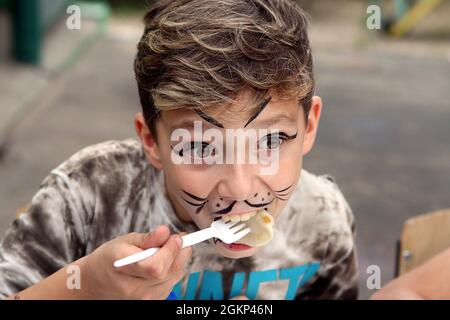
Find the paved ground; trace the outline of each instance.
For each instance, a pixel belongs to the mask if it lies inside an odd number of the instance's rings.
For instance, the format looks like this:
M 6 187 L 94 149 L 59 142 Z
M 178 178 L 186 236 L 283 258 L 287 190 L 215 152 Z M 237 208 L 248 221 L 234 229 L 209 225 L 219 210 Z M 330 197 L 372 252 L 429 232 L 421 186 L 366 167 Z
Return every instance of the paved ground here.
M 325 105 L 316 146 L 305 162 L 306 167 L 316 172 L 329 172 L 335 176 L 354 210 L 357 223 L 357 242 L 359 253 L 361 298 L 367 298 L 371 293 L 365 285 L 367 275 L 365 271 L 368 265 L 380 265 L 382 272 L 382 284 L 391 279 L 394 273 L 395 245 L 405 220 L 415 215 L 450 206 L 450 198 L 448 193 L 450 186 L 449 163 L 450 111 L 450 36 L 441 38 L 437 41 L 423 40 L 424 36 L 398 41 L 376 38 L 373 33 L 354 28 L 352 24 L 343 22 L 350 13 L 344 12 L 339 23 L 331 22 L 322 14 L 313 25 L 311 36 L 315 50 L 318 91 L 322 97 Z
M 323 98 L 325 105 L 316 147 L 306 160 L 305 167 L 316 173 L 329 173 L 335 176 L 352 207 L 357 219 L 361 298 L 367 298 L 371 293 L 365 286 L 366 266 L 374 264 L 382 267 L 382 283 L 390 280 L 393 274 L 395 241 L 398 237 L 404 220 L 414 215 L 445 207 L 450 207 L 449 189 L 450 185 L 450 149 L 448 144 L 450 115 L 450 42 L 446 37 L 431 41 L 409 39 L 396 42 L 380 39 L 358 27 L 365 9 L 360 5 L 353 5 L 339 15 L 330 17 L 321 6 L 314 7 L 311 34 L 315 58 L 318 92 Z M 136 41 L 140 31 L 136 23 L 130 24 L 115 19 L 107 36 L 95 44 L 72 69 L 45 84 L 45 94 L 39 96 L 32 111 L 15 129 L 11 146 L 0 163 L 0 201 L 1 205 L 0 234 L 4 232 L 14 215 L 15 209 L 29 200 L 48 171 L 83 146 L 109 139 L 119 139 L 133 135 L 132 116 L 139 107 L 131 66 Z

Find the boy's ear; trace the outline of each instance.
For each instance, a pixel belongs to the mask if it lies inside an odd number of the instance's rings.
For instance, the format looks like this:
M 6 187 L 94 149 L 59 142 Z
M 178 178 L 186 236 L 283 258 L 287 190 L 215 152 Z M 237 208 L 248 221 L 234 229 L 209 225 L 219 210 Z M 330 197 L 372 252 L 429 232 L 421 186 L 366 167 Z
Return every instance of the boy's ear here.
M 303 155 L 306 155 L 312 148 L 314 144 L 317 133 L 318 126 L 322 109 L 322 99 L 318 96 L 313 96 L 311 102 L 311 107 L 306 124 L 304 137 L 303 142 Z
M 146 123 L 143 114 L 140 112 L 135 115 L 134 121 L 136 133 L 139 138 L 140 139 L 148 160 L 156 169 L 162 169 L 162 165 L 160 153 L 156 138 L 151 132 Z

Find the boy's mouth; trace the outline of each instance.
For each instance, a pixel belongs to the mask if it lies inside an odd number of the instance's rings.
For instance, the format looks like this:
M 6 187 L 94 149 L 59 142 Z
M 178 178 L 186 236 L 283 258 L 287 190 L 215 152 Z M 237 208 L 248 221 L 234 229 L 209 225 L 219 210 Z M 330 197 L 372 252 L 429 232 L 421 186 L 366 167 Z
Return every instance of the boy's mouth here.
M 224 214 L 219 217 L 214 218 L 214 220 L 221 219 L 226 222 L 229 221 L 236 222 L 243 221 L 247 221 L 254 217 L 257 213 L 256 211 L 250 211 L 252 212 L 236 213 L 232 213 Z
M 272 240 L 273 236 L 274 219 L 266 210 L 259 210 L 238 214 L 234 213 L 226 214 L 213 220 L 221 219 L 225 221 L 231 221 L 233 222 L 242 221 L 252 230 L 245 236 L 234 243 L 228 245 L 224 243 L 219 239 L 215 238 L 213 239 L 214 243 L 221 242 L 228 250 L 245 250 L 253 247 L 264 246 Z
M 235 243 L 227 244 L 222 241 L 218 238 L 215 238 L 214 236 L 213 241 L 216 245 L 218 243 L 227 249 L 233 251 L 239 251 L 251 249 L 254 247 L 241 243 L 239 243 L 239 241 Z

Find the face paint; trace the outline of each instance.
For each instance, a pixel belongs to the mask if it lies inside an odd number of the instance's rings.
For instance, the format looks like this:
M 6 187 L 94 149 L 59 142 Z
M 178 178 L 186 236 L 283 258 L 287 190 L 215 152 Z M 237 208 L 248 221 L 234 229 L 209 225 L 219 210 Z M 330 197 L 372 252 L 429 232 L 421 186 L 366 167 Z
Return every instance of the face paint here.
M 195 203 L 188 200 L 186 200 L 183 196 L 182 198 L 184 201 L 192 206 L 197 207 L 195 212 L 198 214 L 203 208 L 208 201 L 206 198 L 203 198 L 193 195 L 190 193 L 184 190 L 182 190 L 182 192 L 193 200 L 194 200 L 200 203 Z
M 214 244 L 232 251 L 236 251 L 253 250 L 257 247 L 264 246 L 272 240 L 274 235 L 274 217 L 268 212 L 266 207 L 270 205 L 276 199 L 287 200 L 283 197 L 287 196 L 294 185 L 294 183 L 289 186 L 276 191 L 253 192 L 253 199 L 259 196 L 258 200 L 263 201 L 260 203 L 251 203 L 250 199 L 242 201 L 251 208 L 264 208 L 264 210 L 253 211 L 249 218 L 249 213 L 244 213 L 241 220 L 252 229 L 251 234 L 246 236 L 233 244 L 225 244 L 217 238 L 212 239 Z M 200 213 L 208 201 L 206 197 L 197 196 L 182 189 L 180 190 L 184 193 L 183 200 L 190 205 L 196 208 L 196 214 Z M 232 212 L 234 207 L 238 201 L 234 200 L 227 207 L 209 214 L 221 215 L 212 218 L 215 221 L 222 218 L 226 221 L 231 220 L 235 217 Z M 220 207 L 219 201 L 213 205 Z M 222 202 L 224 198 L 217 198 Z M 231 213 L 231 215 L 226 216 L 227 213 Z M 244 216 L 247 214 L 246 219 Z
M 253 256 L 270 239 L 276 230 L 271 218 L 259 213 L 263 211 L 272 216 L 274 223 L 279 218 L 288 200 L 294 192 L 301 170 L 302 148 L 303 144 L 295 138 L 302 138 L 304 130 L 303 116 L 296 100 L 285 102 L 273 95 L 269 102 L 268 95 L 254 108 L 244 115 L 229 118 L 219 110 L 198 108 L 200 110 L 172 110 L 165 115 L 162 124 L 157 128 L 162 130 L 160 142 L 167 142 L 166 146 L 161 146 L 168 168 L 174 168 L 166 178 L 167 189 L 171 196 L 171 200 L 178 216 L 182 221 L 191 222 L 199 229 L 208 228 L 214 220 L 222 219 L 232 221 L 239 219 L 241 223 L 259 223 L 252 227 L 260 237 L 236 242 L 245 243 L 226 246 L 217 239 L 211 239 L 210 243 L 219 254 L 234 259 Z M 261 161 L 267 152 L 268 164 L 279 161 L 279 169 L 270 174 L 262 174 L 261 169 L 267 166 Z M 173 138 L 171 134 L 178 129 L 184 129 L 190 134 L 186 136 L 179 134 Z M 236 159 L 237 151 L 245 154 L 241 163 Z M 169 163 L 172 157 L 183 159 L 179 167 L 174 161 Z M 211 165 L 204 159 L 225 159 L 220 163 L 214 160 Z M 201 158 L 200 165 L 195 165 L 191 158 Z M 230 154 L 236 157 L 230 161 L 225 161 Z M 246 104 L 248 100 L 244 100 L 235 107 Z M 196 123 L 203 123 L 204 127 L 197 128 Z M 245 134 L 242 144 L 237 140 Z M 216 135 L 223 138 L 217 143 Z M 209 133 L 209 129 L 222 134 Z M 250 162 L 252 156 L 256 159 L 255 163 Z M 241 169 L 237 170 L 239 164 L 244 164 Z M 240 112 L 238 108 L 230 110 Z M 227 129 L 233 134 L 227 135 Z M 216 147 L 216 142 L 221 148 Z M 242 176 L 237 175 L 242 172 Z
M 196 211 L 197 215 L 209 201 L 207 198 L 203 198 L 192 194 L 182 189 L 181 191 L 192 200 L 188 200 L 183 197 L 181 197 L 185 202 L 192 206 L 196 207 Z M 234 206 L 237 202 L 235 199 L 232 203 L 225 208 L 209 213 L 212 215 L 223 215 L 231 212 Z M 249 200 L 244 200 L 244 203 L 253 208 L 260 208 L 265 207 L 269 205 L 273 202 L 274 198 L 273 197 L 270 201 L 254 204 L 248 201 Z M 259 194 L 256 192 L 255 197 Z M 260 200 L 264 201 L 264 197 Z M 269 196 L 271 193 L 266 194 Z
M 217 127 L 222 128 L 224 128 L 224 125 L 217 120 L 210 116 L 206 114 L 201 110 L 197 108 L 196 108 L 192 110 L 199 116 L 206 121 L 212 124 Z M 251 115 L 249 119 L 244 126 L 244 128 L 250 124 L 265 108 L 272 98 L 270 95 L 269 97 L 264 100 L 258 107 L 255 112 Z
M 247 200 L 243 201 L 248 205 L 254 208 L 259 208 L 264 207 L 271 204 L 273 201 L 273 199 L 272 199 L 268 202 L 256 204 L 253 204 L 249 202 Z
M 282 132 L 278 134 L 280 135 L 280 137 L 286 141 L 291 140 L 293 140 L 297 138 L 298 132 L 294 133 L 296 134 L 290 135 L 285 134 L 287 133 Z
M 226 214 L 232 211 L 233 207 L 236 203 L 238 201 L 233 201 L 229 206 L 225 208 L 218 211 L 213 212 L 210 214 Z
M 270 101 L 271 99 L 270 95 L 266 100 L 265 99 L 257 109 L 253 115 L 252 115 L 244 126 L 244 128 L 252 122 L 264 109 Z
M 289 135 L 284 132 L 275 132 L 277 133 L 272 133 L 265 136 L 258 141 L 257 145 L 258 149 L 263 151 L 266 150 L 266 152 L 271 150 L 275 150 L 280 147 L 281 144 L 288 141 L 296 139 L 298 132 L 292 135 Z
M 201 118 L 217 127 L 222 128 L 224 128 L 223 124 L 222 124 L 218 121 L 210 116 L 206 114 L 202 111 L 199 109 L 194 109 L 192 110 L 198 114 Z
M 285 201 L 287 200 L 287 198 L 284 198 L 289 195 L 289 191 L 288 190 L 295 184 L 291 184 L 291 185 L 283 189 L 278 191 L 274 191 L 276 198 L 280 200 Z

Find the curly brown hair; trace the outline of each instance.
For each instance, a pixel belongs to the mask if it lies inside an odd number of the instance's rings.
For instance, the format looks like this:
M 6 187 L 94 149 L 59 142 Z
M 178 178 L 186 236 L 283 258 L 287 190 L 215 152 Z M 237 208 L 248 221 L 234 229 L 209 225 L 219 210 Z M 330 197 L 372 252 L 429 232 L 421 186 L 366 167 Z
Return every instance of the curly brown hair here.
M 307 117 L 315 87 L 312 57 L 307 32 L 307 19 L 304 12 L 294 0 L 161 0 L 155 2 L 145 16 L 145 31 L 139 43 L 134 65 L 140 100 L 147 125 L 155 133 L 155 121 L 161 111 L 182 108 L 202 109 L 217 106 L 224 106 L 235 103 L 237 94 L 245 89 L 251 90 L 253 99 L 248 108 L 254 108 L 262 102 L 270 90 L 276 90 L 282 97 L 297 98 Z

